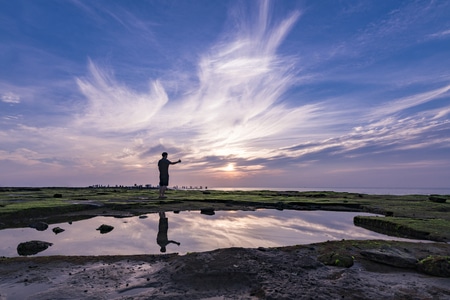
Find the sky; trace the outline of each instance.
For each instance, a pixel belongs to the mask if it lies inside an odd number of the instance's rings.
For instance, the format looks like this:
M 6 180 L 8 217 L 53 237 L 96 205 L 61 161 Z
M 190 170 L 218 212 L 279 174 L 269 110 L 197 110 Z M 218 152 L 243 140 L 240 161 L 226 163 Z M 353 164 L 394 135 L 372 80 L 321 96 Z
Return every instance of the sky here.
M 235 187 L 427 187 L 450 188 L 450 1 L 292 0 L 267 1 L 203 0 L 184 1 L 172 0 L 149 1 L 87 0 L 0 0 L 0 186 L 68 186 L 158 184 L 157 163 L 163 151 L 169 152 L 168 160 L 182 159 L 182 163 L 170 166 L 170 186 Z

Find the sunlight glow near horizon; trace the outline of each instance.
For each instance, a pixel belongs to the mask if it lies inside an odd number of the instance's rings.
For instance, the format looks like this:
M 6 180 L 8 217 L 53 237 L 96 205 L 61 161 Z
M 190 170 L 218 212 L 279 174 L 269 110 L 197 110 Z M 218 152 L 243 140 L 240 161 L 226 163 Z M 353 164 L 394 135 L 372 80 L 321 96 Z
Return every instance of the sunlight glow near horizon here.
M 0 63 L 0 186 L 60 186 L 156 184 L 158 180 L 156 164 L 164 150 L 172 160 L 182 159 L 182 164 L 171 167 L 171 185 L 290 187 L 304 186 L 425 187 L 449 187 L 450 167 L 450 23 L 450 2 L 411 2 L 350 1 L 346 3 L 306 1 L 264 1 L 250 2 L 230 0 L 215 2 L 200 0 L 183 3 L 176 1 L 77 1 L 36 3 L 19 0 L 0 3 Z
M 235 164 L 230 163 L 225 167 L 222 169 L 227 172 L 231 172 L 235 170 L 234 165 Z

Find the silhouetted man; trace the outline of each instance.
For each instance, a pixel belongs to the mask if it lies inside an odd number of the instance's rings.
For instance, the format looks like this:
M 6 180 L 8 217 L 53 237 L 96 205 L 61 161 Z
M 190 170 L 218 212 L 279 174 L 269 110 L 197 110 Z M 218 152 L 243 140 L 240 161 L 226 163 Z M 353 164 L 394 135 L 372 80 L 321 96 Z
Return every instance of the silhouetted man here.
M 163 152 L 162 155 L 163 158 L 159 160 L 158 165 L 159 170 L 160 174 L 160 180 L 159 184 L 160 188 L 159 189 L 160 193 L 159 198 L 162 199 L 166 198 L 165 196 L 165 192 L 169 183 L 169 172 L 168 174 L 169 165 L 180 163 L 181 163 L 181 159 L 176 162 L 172 162 L 167 159 L 168 154 L 166 153 L 168 152 Z

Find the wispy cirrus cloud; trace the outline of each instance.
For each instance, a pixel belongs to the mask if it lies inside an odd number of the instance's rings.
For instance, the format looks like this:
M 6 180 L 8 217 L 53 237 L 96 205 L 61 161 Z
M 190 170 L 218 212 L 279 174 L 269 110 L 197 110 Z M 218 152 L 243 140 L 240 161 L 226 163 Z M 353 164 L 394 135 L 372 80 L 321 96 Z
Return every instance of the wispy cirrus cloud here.
M 114 74 L 89 61 L 89 77 L 77 79 L 78 86 L 87 100 L 87 104 L 76 120 L 77 127 L 104 132 L 124 134 L 124 138 L 111 136 L 119 146 L 122 140 L 123 147 L 111 149 L 109 159 L 135 161 L 158 154 L 164 149 L 170 149 L 192 161 L 190 168 L 202 168 L 214 156 L 219 168 L 228 161 L 240 162 L 241 166 L 247 168 L 252 166 L 242 161 L 271 160 L 281 156 L 307 160 L 311 160 L 320 153 L 330 156 L 355 156 L 402 150 L 413 147 L 427 147 L 448 143 L 438 136 L 423 143 L 417 143 L 423 135 L 447 126 L 443 119 L 433 123 L 432 118 L 445 115 L 445 108 L 425 116 L 423 111 L 419 122 L 416 117 L 403 118 L 397 115 L 408 109 L 446 96 L 450 89 L 449 85 L 426 92 L 384 102 L 369 109 L 365 105 L 350 109 L 329 101 L 297 100 L 295 106 L 283 101 L 284 93 L 296 85 L 299 77 L 308 75 L 299 73 L 299 61 L 277 53 L 278 48 L 302 14 L 297 11 L 279 21 L 269 18 L 270 6 L 264 1 L 258 12 L 247 20 L 236 19 L 232 28 L 208 50 L 199 56 L 197 72 L 186 77 L 197 77 L 194 85 L 178 93 L 178 97 L 170 98 L 171 91 L 159 79 L 149 80 L 150 86 L 148 93 L 137 92 L 114 78 Z M 403 13 L 396 12 L 390 21 L 383 22 L 385 29 L 377 29 L 379 36 L 403 29 L 395 24 L 402 24 Z M 133 142 L 129 135 L 138 134 L 140 143 Z M 261 161 L 257 164 L 259 172 L 265 168 L 265 163 Z M 342 129 L 337 129 L 337 124 L 342 124 Z
M 209 50 L 200 56 L 197 72 L 197 85 L 183 92 L 179 98 L 169 99 L 163 83 L 157 80 L 153 81 L 149 93 L 138 93 L 116 80 L 111 72 L 106 72 L 91 61 L 89 65 L 89 78 L 77 79 L 80 90 L 87 99 L 87 104 L 76 120 L 77 127 L 84 127 L 99 131 L 128 133 L 142 131 L 146 132 L 145 140 L 156 140 L 170 148 L 172 138 L 196 153 L 228 155 L 233 152 L 242 155 L 257 155 L 256 151 L 243 150 L 245 145 L 251 149 L 252 140 L 267 139 L 267 145 L 278 139 L 277 134 L 296 128 L 311 121 L 316 113 L 322 109 L 321 104 L 307 104 L 294 107 L 283 102 L 283 94 L 296 83 L 295 61 L 290 57 L 284 57 L 277 54 L 277 49 L 300 15 L 298 11 L 283 19 L 274 21 L 269 18 L 270 10 L 267 2 L 264 2 L 252 22 L 241 24 L 236 32 L 233 28 Z M 155 144 L 149 144 L 147 148 L 153 148 Z
M 369 116 L 377 119 L 383 116 L 394 114 L 400 112 L 409 108 L 417 106 L 446 96 L 449 97 L 450 85 L 445 86 L 431 91 L 417 94 L 388 102 L 377 108 L 372 111 Z
M 0 98 L 2 101 L 2 102 L 15 104 L 20 103 L 20 96 L 15 94 L 16 93 L 9 92 L 5 92 L 7 93 L 2 94 Z
M 304 143 L 282 149 L 284 155 L 295 157 L 304 160 L 308 160 L 312 157 L 356 157 L 360 156 L 367 157 L 382 153 L 390 155 L 394 155 L 403 151 L 414 149 L 429 149 L 430 153 L 432 148 L 436 150 L 450 148 L 450 138 L 447 137 L 450 132 L 450 121 L 444 118 L 437 120 L 434 118 L 435 114 L 430 112 L 428 116 L 422 113 L 404 118 L 388 117 L 357 127 L 345 134 L 341 136 L 311 143 Z
M 448 30 L 444 30 L 439 32 L 433 33 L 428 35 L 428 37 L 433 38 L 445 38 L 450 37 L 450 29 L 446 29 Z
M 169 100 L 160 82 L 156 81 L 149 83 L 149 93 L 138 93 L 117 82 L 114 78 L 112 74 L 100 69 L 91 60 L 89 64 L 90 78 L 78 78 L 77 83 L 81 91 L 88 101 L 86 106 L 75 122 L 77 126 L 84 127 L 89 130 L 97 130 L 101 132 L 127 132 L 148 129 L 150 122 L 155 115 Z

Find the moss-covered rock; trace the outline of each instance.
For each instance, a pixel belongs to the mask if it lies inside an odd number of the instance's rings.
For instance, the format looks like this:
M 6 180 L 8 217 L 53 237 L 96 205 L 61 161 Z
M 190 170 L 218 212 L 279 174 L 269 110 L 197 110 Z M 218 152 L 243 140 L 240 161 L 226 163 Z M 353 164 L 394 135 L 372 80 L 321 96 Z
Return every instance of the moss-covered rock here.
M 353 256 L 346 254 L 332 252 L 330 253 L 324 254 L 318 257 L 318 260 L 324 264 L 327 265 L 348 268 L 354 265 L 354 260 Z
M 418 262 L 418 270 L 424 273 L 435 276 L 444 277 L 450 277 L 450 256 L 430 256 Z

